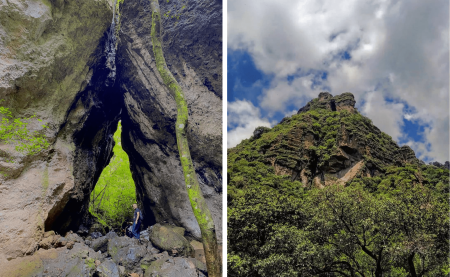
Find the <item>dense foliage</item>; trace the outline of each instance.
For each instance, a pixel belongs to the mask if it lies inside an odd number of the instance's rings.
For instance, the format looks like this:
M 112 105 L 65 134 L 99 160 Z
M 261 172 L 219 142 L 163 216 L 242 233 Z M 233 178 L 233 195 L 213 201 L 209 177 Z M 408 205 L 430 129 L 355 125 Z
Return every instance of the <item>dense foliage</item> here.
M 49 143 L 45 136 L 39 132 L 30 132 L 28 128 L 28 122 L 32 119 L 36 118 L 36 115 L 26 118 L 17 118 L 13 119 L 12 113 L 9 108 L 4 107 L 0 107 L 0 116 L 1 120 L 0 125 L 0 141 L 3 141 L 7 143 L 15 144 L 15 149 L 19 152 L 30 155 L 35 154 L 45 149 L 49 146 Z M 49 128 L 45 125 L 42 125 L 42 129 Z M 41 121 L 40 118 L 36 120 Z
M 271 130 L 258 130 L 252 138 L 229 150 L 228 157 L 228 276 L 445 276 L 450 273 L 448 254 L 449 244 L 448 230 L 449 222 L 449 170 L 416 163 L 399 165 L 387 163 L 391 157 L 383 158 L 395 149 L 395 144 L 389 137 L 373 127 L 372 123 L 361 115 L 321 110 L 312 110 L 285 120 Z M 337 148 L 335 141 L 339 139 L 340 131 L 343 125 L 364 143 L 373 145 L 377 153 L 364 158 L 365 163 L 377 163 L 382 174 L 372 177 L 360 174 L 345 185 L 335 184 L 320 188 L 294 180 L 288 175 L 277 175 L 269 161 L 272 156 L 286 160 L 285 166 L 293 165 L 296 157 L 293 153 L 299 149 L 288 150 L 293 145 L 286 142 L 297 126 L 314 132 L 316 144 L 306 151 L 315 151 L 318 167 L 323 169 Z M 371 130 L 379 132 L 376 136 Z
M 114 136 L 115 145 L 113 149 L 114 154 L 108 166 L 104 168 L 100 177 L 90 197 L 90 201 L 89 210 L 92 215 L 96 217 L 101 224 L 110 228 L 119 229 L 126 219 L 132 218 L 133 214 L 132 204 L 136 202 L 136 191 L 134 182 L 131 175 L 129 159 L 127 153 L 122 149 L 121 140 L 121 133 L 122 129 L 120 121 Z

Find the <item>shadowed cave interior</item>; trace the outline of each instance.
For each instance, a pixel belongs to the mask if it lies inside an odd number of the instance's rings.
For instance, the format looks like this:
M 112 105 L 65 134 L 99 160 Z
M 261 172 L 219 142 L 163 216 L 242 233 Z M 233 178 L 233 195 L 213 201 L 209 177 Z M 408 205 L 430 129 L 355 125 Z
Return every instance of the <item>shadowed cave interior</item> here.
M 112 87 L 108 87 L 106 82 L 110 69 L 104 66 L 106 57 L 99 51 L 99 62 L 92 67 L 93 75 L 88 85 L 76 98 L 66 116 L 66 120 L 69 121 L 71 113 L 75 113 L 80 104 L 85 107 L 89 107 L 89 111 L 81 128 L 74 131 L 73 139 L 76 145 L 74 167 L 74 175 L 81 190 L 70 198 L 64 206 L 57 205 L 50 211 L 45 223 L 45 231 L 53 230 L 58 233 L 63 234 L 70 230 L 77 231 L 81 224 L 88 226 L 93 222 L 88 210 L 90 196 L 103 170 L 109 163 L 113 155 L 112 151 L 115 144 L 113 136 L 117 129 L 118 122 L 122 120 L 122 147 L 129 157 L 130 161 L 130 168 L 136 188 L 136 196 L 138 204 L 145 216 L 141 226 L 149 226 L 155 224 L 156 220 L 151 208 L 152 203 L 140 181 L 143 177 L 136 169 L 137 164 L 141 167 L 145 167 L 151 171 L 143 157 L 137 152 L 130 138 L 141 135 L 139 125 L 132 121 L 126 111 L 123 96 L 124 92 L 119 86 L 128 80 L 118 78 Z M 172 127 L 166 130 L 175 138 L 175 132 Z M 66 122 L 60 129 L 64 130 L 70 123 Z M 125 70 L 118 63 L 117 71 Z
M 88 77 L 82 84 L 70 107 L 66 112 L 64 122 L 59 127 L 57 136 L 64 141 L 74 141 L 71 147 L 72 169 L 74 188 L 50 208 L 44 223 L 45 231 L 53 230 L 61 235 L 71 230 L 76 232 L 81 225 L 89 225 L 89 202 L 90 196 L 103 170 L 109 163 L 113 155 L 114 137 L 118 122 L 122 123 L 122 147 L 130 159 L 130 169 L 136 188 L 136 201 L 144 216 L 143 228 L 158 223 L 167 223 L 186 228 L 186 234 L 201 240 L 200 230 L 191 208 L 184 183 L 184 178 L 178 151 L 175 131 L 176 111 L 175 100 L 169 94 L 154 68 L 150 40 L 151 20 L 149 2 L 128 1 L 121 9 L 121 30 L 112 67 L 107 47 L 111 42 L 108 31 L 104 34 L 90 60 Z M 191 155 L 201 189 L 213 216 L 219 238 L 221 235 L 221 208 L 222 176 L 221 132 L 216 123 L 221 121 L 221 58 L 220 23 L 201 28 L 196 25 L 205 21 L 191 21 L 183 17 L 178 25 L 165 29 L 166 56 L 167 64 L 177 81 L 183 83 L 189 107 L 189 127 L 187 133 Z M 207 16 L 213 22 L 219 19 L 220 3 L 216 2 L 209 13 L 193 13 L 192 17 Z M 192 29 L 203 31 L 195 33 L 184 31 Z M 184 40 L 179 41 L 178 35 L 183 35 Z M 201 10 L 203 5 L 192 7 Z M 169 6 L 176 4 L 163 2 Z M 178 42 L 174 46 L 172 39 Z

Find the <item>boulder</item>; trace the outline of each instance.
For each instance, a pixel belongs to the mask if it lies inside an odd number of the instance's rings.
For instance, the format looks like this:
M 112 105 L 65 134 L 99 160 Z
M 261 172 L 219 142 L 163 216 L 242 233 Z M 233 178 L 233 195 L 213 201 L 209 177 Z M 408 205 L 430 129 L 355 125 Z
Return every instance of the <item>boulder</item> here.
M 193 263 L 194 265 L 197 269 L 205 274 L 207 274 L 207 269 L 206 264 L 194 258 L 188 258 L 188 261 Z
M 192 245 L 194 255 L 192 256 L 196 259 L 201 262 L 206 263 L 205 253 L 204 250 L 203 245 L 201 242 L 193 240 L 193 241 L 190 242 L 191 247 Z
M 169 225 L 168 228 L 171 228 L 173 232 L 174 232 L 182 236 L 184 236 L 185 232 L 185 228 L 176 226 L 173 226 Z
M 151 254 L 155 254 L 160 253 L 160 251 L 152 245 L 153 244 L 149 241 L 147 244 L 147 252 Z
M 119 270 L 119 274 L 122 276 L 125 275 L 125 269 L 126 271 L 125 267 L 121 266 L 118 266 Z
M 105 235 L 104 237 L 100 237 L 93 240 L 90 244 L 90 245 L 94 251 L 97 251 L 106 252 L 108 248 L 108 239 Z
M 167 252 L 168 251 L 164 251 L 164 252 L 156 254 L 152 254 L 150 253 L 145 256 L 141 261 L 141 268 L 145 269 L 146 270 L 150 267 L 153 262 L 157 260 L 162 260 L 166 261 L 166 260 L 170 259 L 170 257 Z
M 68 242 L 66 245 L 67 249 L 72 249 L 75 243 L 72 241 Z
M 108 253 L 111 257 L 113 261 L 120 265 L 124 266 L 126 269 L 131 270 L 137 266 L 142 258 L 147 254 L 146 246 L 142 245 L 135 239 L 130 238 L 126 237 L 115 237 L 110 239 L 108 243 Z
M 84 240 L 78 235 L 72 232 L 68 232 L 65 237 L 68 241 L 78 242 L 79 243 L 84 243 Z
M 45 249 L 49 249 L 55 247 L 60 247 L 65 245 L 60 244 L 59 242 L 61 238 L 61 236 L 57 235 L 52 231 L 48 232 L 47 231 L 44 235 L 44 237 L 39 243 L 39 248 Z
M 149 231 L 147 230 L 143 230 L 145 231 L 141 231 L 140 234 L 140 239 L 144 241 L 148 241 L 150 240 L 149 235 Z
M 45 232 L 43 236 L 43 238 L 47 238 L 56 234 L 55 233 L 54 231 L 47 231 L 49 232 Z
M 91 238 L 95 239 L 99 238 L 103 236 L 100 232 L 93 232 L 90 234 Z
M 118 237 L 117 233 L 116 233 L 113 231 L 109 232 L 104 236 L 107 237 L 109 239 L 111 239 L 117 237 Z
M 190 259 L 179 257 L 175 257 L 177 258 L 163 259 L 157 260 L 151 263 L 151 264 L 147 270 L 145 270 L 144 277 L 156 277 L 154 276 L 163 277 L 198 277 L 198 272 L 195 265 L 192 260 L 196 259 Z
M 53 236 L 51 236 L 49 237 L 43 238 L 39 243 L 39 248 L 45 249 L 49 249 L 52 248 L 53 244 Z
M 82 236 L 85 236 L 89 234 L 89 229 L 82 224 L 83 225 L 80 225 L 78 230 L 77 233 L 78 234 Z
M 54 246 L 57 247 L 62 247 L 66 246 L 66 245 L 68 241 L 65 237 L 60 237 L 56 242 Z
M 110 260 L 106 260 L 97 267 L 97 272 L 99 276 L 100 277 L 120 277 L 119 271 L 119 267 L 112 261 Z
M 175 228 L 171 226 L 157 224 L 152 226 L 150 234 L 150 239 L 153 244 L 158 248 L 164 251 L 172 252 L 172 250 L 177 250 L 178 253 L 183 256 L 189 256 L 193 252 L 191 246 L 185 237 L 182 236 L 180 230 Z

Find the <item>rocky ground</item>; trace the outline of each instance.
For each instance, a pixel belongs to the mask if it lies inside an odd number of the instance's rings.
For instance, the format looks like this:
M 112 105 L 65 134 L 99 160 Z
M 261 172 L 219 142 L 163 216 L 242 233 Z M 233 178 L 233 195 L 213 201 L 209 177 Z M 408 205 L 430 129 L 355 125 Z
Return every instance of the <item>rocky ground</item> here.
M 46 232 L 39 244 L 39 250 L 32 255 L 11 260 L 0 267 L 0 277 L 22 277 L 26 276 L 33 277 L 81 276 L 118 277 L 126 276 L 139 277 L 161 276 L 174 277 L 180 276 L 187 277 L 207 276 L 204 254 L 202 244 L 194 240 L 189 241 L 185 236 L 185 228 L 156 224 L 141 232 L 141 241 L 125 236 L 119 236 L 113 232 L 103 235 L 96 233 L 92 233 L 84 237 L 70 231 L 64 236 L 57 234 L 53 231 Z

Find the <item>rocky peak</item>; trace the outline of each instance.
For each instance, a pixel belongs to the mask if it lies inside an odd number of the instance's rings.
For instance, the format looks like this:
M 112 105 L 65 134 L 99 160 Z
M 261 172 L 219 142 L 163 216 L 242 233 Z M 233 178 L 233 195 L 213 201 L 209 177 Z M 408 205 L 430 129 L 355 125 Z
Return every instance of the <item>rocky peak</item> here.
M 356 113 L 357 111 L 355 107 L 356 102 L 353 94 L 349 92 L 342 93 L 333 97 L 329 92 L 320 92 L 318 98 L 313 99 L 298 111 L 298 115 L 300 113 L 318 109 L 324 109 L 333 111 L 337 111 L 346 110 L 352 113 Z
M 380 176 L 386 173 L 390 167 L 419 166 L 423 164 L 417 159 L 413 150 L 408 146 L 400 146 L 388 135 L 375 126 L 370 119 L 360 114 L 355 107 L 355 100 L 353 94 L 349 93 L 334 96 L 327 92 L 321 92 L 318 97 L 312 100 L 295 115 L 285 118 L 277 125 L 270 129 L 263 127 L 256 128 L 252 138 L 242 143 L 229 151 L 231 164 L 237 160 L 243 158 L 250 162 L 258 161 L 272 168 L 275 175 L 287 176 L 292 181 L 298 180 L 305 186 L 313 185 L 319 187 L 325 186 L 333 183 L 347 183 L 357 176 L 369 177 Z
M 448 161 L 447 161 L 443 164 L 439 163 L 441 162 L 433 161 L 435 162 L 430 162 L 429 165 L 431 165 L 435 166 L 439 168 L 446 169 L 450 169 L 450 162 Z

